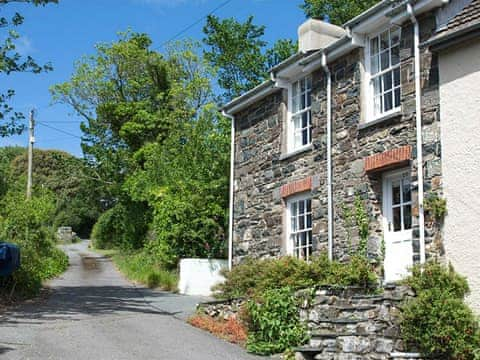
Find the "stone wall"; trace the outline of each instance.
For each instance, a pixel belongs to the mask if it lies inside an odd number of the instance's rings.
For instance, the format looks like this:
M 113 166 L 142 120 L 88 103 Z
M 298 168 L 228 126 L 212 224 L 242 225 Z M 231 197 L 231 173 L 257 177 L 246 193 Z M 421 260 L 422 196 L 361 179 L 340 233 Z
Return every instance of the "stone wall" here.
M 286 154 L 287 91 L 281 89 L 236 114 L 234 197 L 234 262 L 238 263 L 244 256 L 259 257 L 273 257 L 284 255 L 286 250 L 285 205 L 280 189 L 284 185 L 312 177 L 312 217 L 314 250 L 318 252 L 327 250 L 326 114 L 326 81 L 323 71 L 317 70 L 312 75 L 312 146 L 301 153 Z M 350 252 L 355 249 L 358 239 L 355 229 L 349 229 L 345 222 L 344 207 L 351 207 L 356 193 L 366 200 L 370 223 L 369 253 L 372 258 L 379 257 L 383 235 L 381 220 L 382 208 L 382 173 L 365 173 L 364 160 L 369 156 L 407 145 L 411 146 L 413 155 L 409 164 L 412 182 L 413 214 L 414 260 L 419 261 L 419 243 L 417 191 L 418 187 L 416 153 L 415 115 L 415 91 L 413 57 L 413 32 L 411 23 L 407 22 L 402 26 L 401 45 L 401 113 L 379 122 L 366 124 L 362 114 L 362 89 L 363 49 L 355 50 L 328 66 L 332 69 L 333 125 L 332 148 L 334 215 L 334 254 L 336 259 L 347 260 Z M 421 54 L 422 78 L 422 130 L 424 146 L 425 191 L 442 192 L 440 148 L 438 82 L 437 58 L 425 49 Z M 427 256 L 442 256 L 441 231 L 432 219 L 427 216 L 425 236 Z M 429 38 L 436 26 L 433 14 L 420 18 L 421 42 Z
M 298 349 L 299 359 L 335 360 L 340 359 L 391 359 L 392 355 L 398 358 L 409 358 L 404 344 L 400 338 L 399 321 L 399 304 L 407 298 L 413 296 L 411 290 L 405 287 L 393 287 L 385 288 L 381 295 L 366 295 L 361 291 L 352 288 L 339 290 L 329 289 L 317 290 L 313 301 L 305 301 L 300 311 L 301 319 L 307 323 L 311 338 L 309 344 Z M 410 352 L 410 357 L 419 355 Z

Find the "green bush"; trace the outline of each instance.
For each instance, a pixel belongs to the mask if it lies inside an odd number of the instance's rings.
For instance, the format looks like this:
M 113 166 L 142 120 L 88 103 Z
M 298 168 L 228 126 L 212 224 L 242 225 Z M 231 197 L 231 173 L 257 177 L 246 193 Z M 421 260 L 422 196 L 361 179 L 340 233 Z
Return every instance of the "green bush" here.
M 131 280 L 139 282 L 146 285 L 151 288 L 155 288 L 159 287 L 165 290 L 172 291 L 176 291 L 178 279 L 177 273 L 173 271 L 167 270 L 155 259 L 149 254 L 144 251 L 134 252 L 113 255 L 113 261 L 124 275 Z
M 287 287 L 267 290 L 260 298 L 254 300 L 247 301 L 247 313 L 249 333 L 246 345 L 248 351 L 258 354 L 266 355 L 283 352 L 293 346 L 300 345 L 308 340 L 307 329 L 305 325 L 301 323 L 299 316 L 298 308 L 299 302 L 291 288 Z
M 53 230 L 51 224 L 54 212 L 54 203 L 52 198 L 47 195 L 36 196 L 27 202 L 23 193 L 8 193 L 2 201 L 2 205 L 0 222 L 1 236 L 2 240 L 14 243 L 20 247 L 21 255 L 21 268 L 13 273 L 12 282 L 16 283 L 15 287 L 16 295 L 23 297 L 28 297 L 37 294 L 41 287 L 43 281 L 53 277 L 64 271 L 68 265 L 68 258 L 63 252 L 55 247 Z M 3 291 L 9 291 L 5 287 Z
M 279 288 L 287 286 L 296 289 L 325 285 L 342 286 L 358 286 L 363 288 L 367 291 L 375 290 L 377 283 L 377 277 L 371 264 L 364 257 L 354 256 L 349 262 L 343 263 L 336 261 L 329 261 L 326 255 L 322 255 L 307 262 L 291 257 L 284 257 L 277 259 L 264 259 L 258 260 L 248 259 L 231 270 L 223 273 L 226 279 L 224 283 L 218 285 L 213 288 L 219 298 L 235 298 L 249 296 L 263 293 L 265 290 Z
M 149 217 L 149 212 L 143 203 L 131 202 L 129 201 L 125 203 L 118 203 L 112 208 L 103 213 L 93 227 L 91 237 L 94 247 L 98 249 L 111 249 L 117 247 L 130 250 L 140 248 L 143 244 L 146 233 L 148 229 Z
M 436 262 L 430 262 L 423 266 L 417 266 L 413 268 L 412 275 L 405 281 L 416 293 L 417 297 L 409 300 L 402 308 L 401 334 L 406 343 L 416 346 L 425 356 L 437 359 L 456 359 L 460 360 L 475 359 L 475 353 L 480 347 L 480 335 L 479 324 L 473 313 L 464 302 L 464 298 L 469 290 L 467 282 L 464 277 L 457 274 L 451 266 L 446 267 Z

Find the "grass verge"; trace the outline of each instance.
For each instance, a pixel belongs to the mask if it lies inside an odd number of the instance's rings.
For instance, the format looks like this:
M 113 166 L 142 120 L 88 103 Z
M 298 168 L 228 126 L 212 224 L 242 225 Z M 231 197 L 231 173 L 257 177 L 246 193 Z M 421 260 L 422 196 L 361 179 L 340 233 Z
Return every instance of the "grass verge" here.
M 118 252 L 112 255 L 112 260 L 120 271 L 129 279 L 146 285 L 150 288 L 160 288 L 169 291 L 177 291 L 178 276 L 176 272 L 164 269 L 155 259 L 143 252 L 129 253 L 122 253 Z

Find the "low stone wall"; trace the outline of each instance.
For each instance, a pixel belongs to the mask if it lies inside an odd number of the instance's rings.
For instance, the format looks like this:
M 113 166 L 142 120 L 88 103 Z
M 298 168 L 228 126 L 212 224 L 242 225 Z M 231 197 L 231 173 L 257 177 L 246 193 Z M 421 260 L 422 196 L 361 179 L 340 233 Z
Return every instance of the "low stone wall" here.
M 373 295 L 366 295 L 359 289 L 350 288 L 346 289 L 321 289 L 316 291 L 313 300 L 303 302 L 300 312 L 301 319 L 307 323 L 311 338 L 308 345 L 298 349 L 298 359 L 335 360 L 352 359 L 419 359 L 419 354 L 408 352 L 400 338 L 399 319 L 400 312 L 399 304 L 407 298 L 414 295 L 409 288 L 401 286 L 384 288 L 383 294 Z M 311 296 L 311 292 L 305 292 L 302 296 L 306 299 Z
M 311 337 L 309 343 L 297 349 L 296 360 L 353 360 L 370 359 L 374 360 L 391 359 L 404 360 L 421 359 L 421 355 L 406 348 L 400 337 L 399 319 L 400 311 L 399 306 L 402 301 L 414 296 L 413 292 L 406 286 L 387 286 L 381 294 L 367 295 L 361 288 L 322 288 L 315 291 L 312 300 L 312 289 L 297 292 L 297 296 L 301 299 L 300 314 L 301 320 L 307 323 L 309 332 Z M 237 316 L 240 308 L 246 302 L 245 298 L 232 300 L 207 302 L 199 304 L 197 310 L 202 314 L 225 320 L 233 316 Z
M 231 316 L 236 317 L 241 307 L 245 304 L 246 300 L 244 299 L 234 299 L 230 300 L 223 300 L 207 302 L 201 303 L 197 305 L 197 311 L 201 314 L 209 316 L 217 319 L 228 320 Z

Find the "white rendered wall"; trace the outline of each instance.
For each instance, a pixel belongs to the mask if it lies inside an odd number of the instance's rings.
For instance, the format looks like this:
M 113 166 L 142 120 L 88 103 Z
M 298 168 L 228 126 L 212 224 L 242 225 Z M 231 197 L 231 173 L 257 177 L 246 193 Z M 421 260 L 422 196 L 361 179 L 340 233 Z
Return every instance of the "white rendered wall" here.
M 228 268 L 228 260 L 210 259 L 182 259 L 180 262 L 180 276 L 178 288 L 181 294 L 192 295 L 211 296 L 211 287 L 216 284 L 225 280 L 220 274 L 220 270 Z
M 444 241 L 447 260 L 453 264 L 456 270 L 467 277 L 471 288 L 471 294 L 468 301 L 477 313 L 480 313 L 480 43 L 477 39 L 475 43 L 471 43 L 461 47 L 453 49 L 439 55 L 440 88 L 440 120 L 441 128 L 443 181 L 448 213 L 445 220 L 444 229 Z

